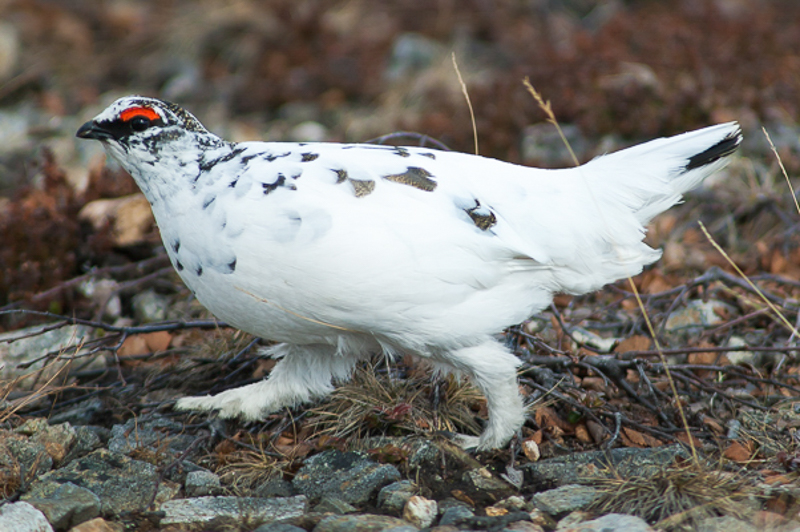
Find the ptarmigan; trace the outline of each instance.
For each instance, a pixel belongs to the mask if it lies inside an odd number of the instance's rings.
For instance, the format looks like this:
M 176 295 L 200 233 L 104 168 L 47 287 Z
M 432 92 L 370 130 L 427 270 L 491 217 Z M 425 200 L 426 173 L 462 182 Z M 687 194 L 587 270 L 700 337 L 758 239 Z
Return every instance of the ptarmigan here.
M 332 143 L 228 142 L 207 131 L 195 117 L 173 103 L 133 95 L 119 99 L 78 131 L 77 137 L 97 140 L 132 175 L 150 203 L 172 264 L 199 300 L 219 318 L 249 333 L 278 342 L 268 353 L 280 359 L 266 380 L 211 396 L 184 398 L 177 402 L 178 409 L 216 411 L 223 417 L 261 418 L 277 409 L 318 398 L 332 392 L 332 380 L 348 378 L 356 362 L 376 352 L 413 354 L 429 360 L 438 368 L 467 374 L 487 398 L 489 419 L 481 437 L 461 440 L 467 447 L 496 448 L 505 445 L 524 422 L 525 411 L 516 380 L 517 358 L 494 337 L 506 327 L 520 322 L 549 305 L 554 293 L 582 294 L 637 273 L 661 255 L 642 242 L 646 224 L 723 165 L 742 140 L 739 125 L 729 123 L 650 142 L 600 157 L 580 167 L 560 170 L 535 169 L 473 155 L 424 148 Z

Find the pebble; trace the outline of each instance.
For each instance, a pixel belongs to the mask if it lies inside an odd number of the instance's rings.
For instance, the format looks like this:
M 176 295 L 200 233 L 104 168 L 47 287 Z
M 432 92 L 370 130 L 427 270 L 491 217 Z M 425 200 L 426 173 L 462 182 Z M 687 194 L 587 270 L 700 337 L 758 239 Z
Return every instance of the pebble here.
M 216 497 L 200 497 L 167 501 L 160 508 L 166 515 L 161 519 L 160 526 L 175 525 L 182 525 L 190 527 L 196 527 L 203 526 L 217 520 L 228 519 L 239 521 L 247 520 L 274 521 L 289 519 L 301 516 L 305 513 L 307 505 L 307 498 L 301 495 L 289 498 L 277 498 L 269 499 L 263 498 L 224 496 Z
M 4 505 L 0 507 L 0 530 L 6 531 L 23 532 L 53 532 L 53 529 L 44 514 L 33 506 L 25 502 L 17 502 Z
M 534 494 L 532 498 L 533 504 L 543 511 L 552 515 L 562 514 L 568 512 L 584 509 L 593 502 L 598 495 L 597 490 L 591 486 L 587 486 L 572 484 Z
M 327 517 L 321 520 L 313 530 L 314 532 L 416 532 L 418 529 L 402 519 L 388 516 L 369 514 L 362 514 L 360 515 L 334 516 Z
M 369 459 L 363 453 L 329 450 L 307 459 L 292 481 L 293 488 L 311 499 L 318 499 L 329 494 L 335 496 L 348 503 L 357 504 L 367 502 L 377 490 L 392 482 L 400 480 L 401 476 L 397 468 L 391 465 L 379 464 Z
M 219 495 L 222 490 L 219 476 L 209 471 L 200 470 L 189 472 L 186 476 L 185 484 L 184 486 L 187 497 L 196 497 L 214 495 Z
M 600 518 L 588 521 L 581 522 L 575 526 L 565 527 L 567 528 L 558 527 L 559 532 L 656 532 L 645 521 L 638 517 L 629 515 L 613 514 L 609 514 Z
M 378 507 L 383 510 L 397 514 L 401 513 L 409 499 L 416 493 L 417 489 L 413 482 L 406 480 L 402 480 L 388 485 L 382 488 L 378 495 Z
M 68 347 L 79 345 L 91 339 L 92 330 L 84 326 L 66 326 L 45 332 L 40 332 L 53 324 L 43 324 L 0 334 L 0 380 L 10 380 L 22 374 L 30 371 L 30 368 L 21 371 L 17 365 L 40 359 L 49 353 L 64 351 L 72 353 Z M 38 377 L 42 382 L 53 376 L 61 368 L 61 364 L 49 364 Z M 103 357 L 95 357 L 99 366 L 104 367 Z M 40 368 L 43 362 L 38 362 L 33 368 Z
M 50 524 L 59 530 L 70 528 L 99 516 L 100 512 L 101 502 L 97 495 L 86 489 L 69 482 L 67 482 L 58 487 L 49 497 L 36 499 L 27 499 L 27 502 L 35 507 L 45 515 Z
M 124 455 L 100 449 L 59 469 L 50 472 L 37 479 L 31 486 L 30 491 L 22 496 L 23 500 L 48 498 L 64 484 L 71 483 L 89 490 L 101 500 L 101 514 L 118 514 L 124 511 L 136 511 L 147 507 L 153 494 L 157 487 L 158 475 L 155 466 L 145 462 L 131 459 Z M 162 481 L 160 489 L 169 490 L 168 485 Z
M 69 530 L 69 532 L 124 532 L 125 528 L 121 524 L 107 521 L 99 517 L 88 521 L 87 521 Z
M 425 528 L 431 526 L 438 513 L 438 506 L 436 501 L 428 499 L 418 495 L 410 497 L 405 506 L 403 512 L 403 518 L 413 525 L 419 528 Z

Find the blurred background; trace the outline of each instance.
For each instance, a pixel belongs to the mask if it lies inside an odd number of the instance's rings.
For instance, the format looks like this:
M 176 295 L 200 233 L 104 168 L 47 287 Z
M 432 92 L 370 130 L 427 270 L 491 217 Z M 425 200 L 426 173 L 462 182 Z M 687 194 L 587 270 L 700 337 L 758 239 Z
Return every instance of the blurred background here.
M 84 209 L 90 202 L 135 194 L 135 185 L 117 169 L 107 166 L 99 144 L 75 140 L 74 131 L 118 96 L 137 93 L 161 97 L 184 105 L 214 132 L 228 139 L 363 141 L 397 131 L 414 131 L 437 138 L 455 150 L 473 151 L 473 131 L 467 106 L 451 59 L 454 52 L 475 112 L 481 154 L 515 162 L 552 167 L 570 165 L 570 159 L 556 133 L 522 83 L 526 75 L 552 106 L 580 160 L 636 142 L 728 120 L 739 120 L 744 127 L 746 164 L 727 189 L 682 212 L 692 220 L 708 216 L 727 249 L 750 270 L 764 268 L 785 272 L 793 263 L 793 208 L 776 163 L 760 127 L 767 127 L 790 175 L 799 169 L 797 116 L 800 101 L 800 3 L 795 0 L 400 0 L 382 3 L 362 0 L 37 0 L 0 0 L 0 265 L 0 306 L 23 300 L 90 268 L 148 256 L 159 243 L 144 206 L 137 222 L 145 229 L 126 240 L 111 220 L 119 213 Z M 674 256 L 671 265 L 704 269 L 710 262 L 684 251 Z M 653 230 L 655 245 L 681 224 L 669 217 L 667 227 Z M 81 298 L 60 293 L 54 309 L 73 308 Z M 783 271 L 769 258 L 778 249 Z

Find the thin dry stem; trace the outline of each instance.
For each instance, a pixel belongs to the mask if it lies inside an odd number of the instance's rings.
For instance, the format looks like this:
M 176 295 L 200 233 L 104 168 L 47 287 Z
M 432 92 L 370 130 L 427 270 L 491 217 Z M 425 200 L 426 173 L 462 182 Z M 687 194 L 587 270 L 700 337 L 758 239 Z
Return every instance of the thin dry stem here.
M 788 186 L 798 214 L 800 214 L 800 204 L 798 200 L 785 167 L 779 154 L 775 146 L 772 141 L 770 136 L 765 127 L 762 127 L 762 130 L 772 150 L 775 155 L 784 177 Z
M 475 155 L 479 155 L 478 135 L 475 116 L 473 108 L 466 85 L 460 72 L 457 62 L 455 52 L 452 52 L 452 59 L 455 71 L 457 75 L 462 92 L 466 100 L 470 114 L 473 131 L 475 151 Z
M 740 277 L 746 281 L 751 288 L 774 313 L 785 327 L 796 337 L 800 335 L 795 327 L 785 316 L 763 293 L 738 266 L 714 239 L 701 221 L 697 221 L 700 227 L 706 237 L 712 245 L 726 260 L 735 270 Z

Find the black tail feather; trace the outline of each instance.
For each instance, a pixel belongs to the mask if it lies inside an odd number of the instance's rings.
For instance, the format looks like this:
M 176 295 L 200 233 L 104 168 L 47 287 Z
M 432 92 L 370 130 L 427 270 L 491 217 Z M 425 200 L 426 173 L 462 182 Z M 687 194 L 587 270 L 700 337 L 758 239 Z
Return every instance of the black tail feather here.
M 738 129 L 721 140 L 721 141 L 702 152 L 690 157 L 684 171 L 689 171 L 712 163 L 733 153 L 738 147 L 742 140 L 742 134 L 741 129 Z

